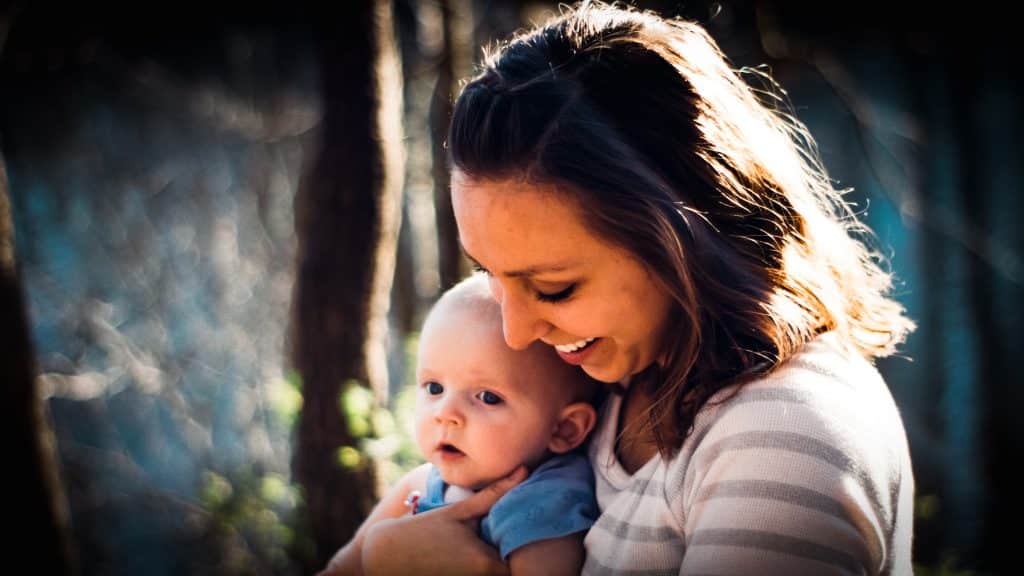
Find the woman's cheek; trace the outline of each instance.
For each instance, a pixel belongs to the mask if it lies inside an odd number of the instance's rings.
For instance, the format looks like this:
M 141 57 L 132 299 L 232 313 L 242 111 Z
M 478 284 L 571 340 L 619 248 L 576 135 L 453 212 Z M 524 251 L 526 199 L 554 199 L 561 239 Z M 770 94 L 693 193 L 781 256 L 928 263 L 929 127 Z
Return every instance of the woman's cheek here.
M 493 276 L 488 276 L 488 282 L 489 286 L 492 296 L 497 302 L 501 303 L 503 295 L 503 290 L 498 279 Z
M 563 331 L 574 336 L 589 338 L 590 337 L 600 337 L 604 335 L 598 329 L 600 319 L 603 312 L 600 307 L 589 306 L 584 302 L 570 301 L 557 311 L 553 318 L 553 324 Z

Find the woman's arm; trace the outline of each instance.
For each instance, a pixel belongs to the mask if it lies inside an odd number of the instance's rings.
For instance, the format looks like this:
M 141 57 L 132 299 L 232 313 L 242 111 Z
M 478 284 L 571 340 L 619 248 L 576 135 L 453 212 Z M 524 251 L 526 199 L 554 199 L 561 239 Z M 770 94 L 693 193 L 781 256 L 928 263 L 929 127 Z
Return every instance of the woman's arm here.
M 508 557 L 511 576 L 543 574 L 548 575 L 579 575 L 584 562 L 583 538 L 585 533 L 580 532 L 562 537 L 538 541 L 524 546 L 510 553 Z
M 375 576 L 410 574 L 434 575 L 489 574 L 508 575 L 508 568 L 500 559 L 496 551 L 477 536 L 478 519 L 487 513 L 497 500 L 527 476 L 525 467 L 520 467 L 510 475 L 496 482 L 465 500 L 417 515 L 394 518 L 382 518 L 367 526 L 360 543 L 362 573 Z M 347 574 L 339 566 L 338 570 L 330 569 L 322 575 Z M 404 493 L 398 500 L 404 501 Z
M 362 565 L 362 545 L 367 533 L 371 528 L 382 520 L 398 518 L 404 515 L 407 511 L 405 500 L 408 494 L 414 490 L 424 491 L 427 477 L 430 467 L 429 463 L 420 466 L 409 472 L 393 486 L 381 500 L 360 527 L 350 542 L 336 553 L 327 566 L 318 576 L 344 575 L 354 576 L 363 574 Z

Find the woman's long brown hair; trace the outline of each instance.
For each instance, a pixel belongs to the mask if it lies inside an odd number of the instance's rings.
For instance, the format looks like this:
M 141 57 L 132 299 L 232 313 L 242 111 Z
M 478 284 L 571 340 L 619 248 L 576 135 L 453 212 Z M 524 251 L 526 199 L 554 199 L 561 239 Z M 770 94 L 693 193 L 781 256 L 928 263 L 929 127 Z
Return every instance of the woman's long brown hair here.
M 674 331 L 664 337 L 664 363 L 658 368 L 652 390 L 656 397 L 647 421 L 662 453 L 671 454 L 690 433 L 697 412 L 719 389 L 771 371 L 819 333 L 833 331 L 846 349 L 870 359 L 892 354 L 914 326 L 890 294 L 892 279 L 880 254 L 868 248 L 873 238 L 829 181 L 807 129 L 785 110 L 783 92 L 764 74 L 756 73 L 760 89 L 752 88 L 732 69 L 712 38 L 698 25 L 631 9 L 589 2 L 571 8 L 549 22 L 498 47 L 486 59 L 480 73 L 465 86 L 455 104 L 448 140 L 451 166 L 476 179 L 517 179 L 553 185 L 575 203 L 591 232 L 628 250 L 645 264 L 676 302 Z

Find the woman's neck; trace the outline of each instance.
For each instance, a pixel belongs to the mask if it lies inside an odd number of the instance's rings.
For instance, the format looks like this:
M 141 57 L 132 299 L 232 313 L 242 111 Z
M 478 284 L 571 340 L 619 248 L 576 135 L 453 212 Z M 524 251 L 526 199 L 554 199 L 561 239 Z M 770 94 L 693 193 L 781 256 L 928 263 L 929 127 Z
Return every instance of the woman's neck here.
M 616 432 L 615 453 L 623 468 L 630 474 L 634 473 L 659 452 L 650 426 L 647 412 L 654 400 L 648 387 L 635 380 L 626 390 L 620 408 Z

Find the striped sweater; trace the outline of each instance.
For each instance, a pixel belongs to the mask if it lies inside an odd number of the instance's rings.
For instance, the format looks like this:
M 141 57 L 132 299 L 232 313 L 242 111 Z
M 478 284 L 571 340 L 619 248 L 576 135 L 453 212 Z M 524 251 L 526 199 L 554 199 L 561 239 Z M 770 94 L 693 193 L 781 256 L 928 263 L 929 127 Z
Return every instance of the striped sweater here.
M 630 476 L 612 454 L 622 396 L 610 395 L 603 408 L 600 423 L 589 447 L 601 516 L 585 538 L 587 556 L 584 575 L 630 574 L 752 575 L 795 574 L 910 574 L 914 483 L 906 437 L 898 410 L 881 376 L 867 361 L 842 354 L 828 333 L 805 346 L 803 350 L 768 376 L 745 385 L 733 399 L 718 405 L 711 405 L 729 390 L 720 391 L 698 414 L 693 431 L 672 460 L 656 456 Z

